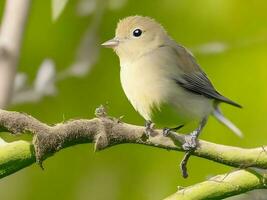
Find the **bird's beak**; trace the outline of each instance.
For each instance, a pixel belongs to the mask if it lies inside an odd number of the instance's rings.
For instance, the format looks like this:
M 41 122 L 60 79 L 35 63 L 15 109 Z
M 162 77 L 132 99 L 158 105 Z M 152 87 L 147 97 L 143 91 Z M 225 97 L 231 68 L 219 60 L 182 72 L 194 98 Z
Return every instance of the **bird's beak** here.
M 114 48 L 119 45 L 119 40 L 115 38 L 112 39 L 107 41 L 101 44 L 103 46 L 107 48 Z

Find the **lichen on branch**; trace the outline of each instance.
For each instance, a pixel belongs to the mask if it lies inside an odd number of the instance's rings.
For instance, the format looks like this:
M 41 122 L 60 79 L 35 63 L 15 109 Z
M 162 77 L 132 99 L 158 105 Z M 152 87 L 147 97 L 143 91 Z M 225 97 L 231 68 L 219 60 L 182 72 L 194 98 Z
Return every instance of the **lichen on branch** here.
M 33 142 L 36 158 L 36 160 L 40 163 L 45 159 L 63 148 L 74 145 L 84 143 L 95 143 L 95 150 L 97 151 L 116 145 L 124 143 L 133 143 L 147 145 L 170 150 L 183 151 L 182 146 L 185 140 L 185 134 L 174 133 L 169 137 L 163 137 L 161 130 L 154 130 L 153 136 L 147 138 L 145 134 L 145 128 L 141 126 L 138 126 L 125 123 L 115 118 L 107 116 L 103 109 L 98 108 L 96 112 L 97 118 L 89 119 L 85 119 L 71 120 L 51 126 L 41 122 L 31 116 L 24 113 L 0 110 L 0 131 L 7 131 L 13 134 L 32 133 L 34 137 Z M 264 169 L 267 169 L 267 154 L 264 147 L 253 148 L 249 149 L 222 145 L 199 140 L 198 147 L 192 154 L 201 157 L 230 166 L 239 167 L 256 167 Z
M 19 141 L 8 143 L 2 142 L 0 145 L 0 178 L 4 177 L 11 174 L 36 162 L 42 166 L 42 161 L 62 149 L 71 146 L 84 143 L 94 143 L 96 151 L 120 144 L 129 143 L 141 144 L 171 150 L 180 151 L 184 151 L 182 147 L 185 141 L 185 135 L 172 132 L 169 137 L 164 137 L 161 130 L 154 130 L 152 136 L 147 137 L 145 133 L 145 127 L 133 125 L 125 123 L 118 119 L 108 116 L 104 108 L 101 107 L 96 110 L 96 118 L 90 119 L 83 119 L 71 120 L 51 126 L 41 122 L 33 117 L 24 113 L 0 110 L 0 131 L 10 132 L 12 134 L 33 133 L 33 142 Z M 235 167 L 242 168 L 256 167 L 263 169 L 267 169 L 267 154 L 264 147 L 252 148 L 242 148 L 222 145 L 199 140 L 197 149 L 191 154 L 193 155 L 211 160 L 216 162 Z M 260 178 L 263 182 L 249 186 L 245 190 L 241 189 L 232 193 L 233 195 L 257 188 L 265 188 L 265 175 L 261 174 Z M 171 197 L 174 199 L 180 199 L 180 191 Z M 230 188 L 221 191 L 221 195 L 224 195 L 232 189 Z M 192 189 L 191 186 L 182 192 L 186 193 Z M 246 173 L 250 177 L 252 182 L 256 180 Z M 208 186 L 210 182 L 204 183 Z M 254 173 L 244 170 L 248 173 Z

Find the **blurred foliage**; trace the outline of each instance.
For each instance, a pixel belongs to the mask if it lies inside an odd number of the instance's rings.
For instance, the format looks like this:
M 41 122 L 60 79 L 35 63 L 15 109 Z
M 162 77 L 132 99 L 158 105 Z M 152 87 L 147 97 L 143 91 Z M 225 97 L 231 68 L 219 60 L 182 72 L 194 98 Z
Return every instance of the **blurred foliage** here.
M 226 115 L 243 130 L 245 137 L 241 140 L 212 118 L 200 138 L 213 142 L 244 147 L 252 147 L 264 145 L 266 140 L 267 125 L 266 121 L 267 105 L 267 56 L 267 1 L 261 0 L 250 1 L 244 0 L 204 0 L 200 1 L 190 0 L 151 0 L 141 1 L 127 0 L 124 6 L 119 9 L 105 9 L 99 32 L 99 45 L 104 41 L 113 37 L 117 21 L 126 16 L 138 14 L 153 17 L 163 24 L 173 38 L 180 43 L 192 49 L 197 46 L 212 42 L 222 42 L 229 47 L 223 52 L 216 54 L 206 54 L 196 53 L 196 57 L 219 91 L 244 106 L 242 110 L 226 105 L 222 107 Z M 87 144 L 77 146 L 61 151 L 44 163 L 44 172 L 36 165 L 27 168 L 1 180 L 0 185 L 1 199 L 10 200 L 50 199 L 79 200 L 91 199 L 98 200 L 112 199 L 147 200 L 161 199 L 175 192 L 178 185 L 187 186 L 204 180 L 210 176 L 231 171 L 231 168 L 203 159 L 192 157 L 189 163 L 189 169 L 190 177 L 186 180 L 181 177 L 178 166 L 183 154 L 139 145 L 120 145 L 98 153 L 94 153 L 92 145 Z M 41 102 L 14 106 L 8 109 L 26 112 L 43 121 L 51 124 L 74 118 L 93 118 L 94 110 L 98 105 L 107 103 L 109 108 L 109 114 L 116 117 L 123 116 L 125 121 L 135 124 L 144 124 L 144 120 L 136 113 L 127 100 L 120 85 L 119 76 L 119 64 L 117 56 L 110 50 L 101 48 L 99 60 L 85 78 L 70 78 L 57 83 L 58 93 L 55 97 L 46 97 Z M 78 1 L 73 0 L 68 3 L 62 14 L 56 22 L 52 22 L 50 1 L 33 0 L 23 45 L 19 66 L 19 70 L 28 74 L 32 81 L 43 59 L 54 58 L 58 71 L 62 70 L 72 63 L 75 56 L 76 49 L 86 28 L 91 23 L 93 14 L 81 17 L 77 15 L 77 7 Z M 2 15 L 4 5 L 1 0 L 0 9 Z M 103 6 L 107 5 L 102 0 Z

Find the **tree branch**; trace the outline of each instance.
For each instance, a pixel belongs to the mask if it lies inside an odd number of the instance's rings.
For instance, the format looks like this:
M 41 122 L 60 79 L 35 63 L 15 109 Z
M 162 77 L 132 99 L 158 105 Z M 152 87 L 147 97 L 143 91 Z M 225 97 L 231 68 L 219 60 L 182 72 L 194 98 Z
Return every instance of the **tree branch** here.
M 124 123 L 117 119 L 109 117 L 107 117 L 102 107 L 97 110 L 97 118 L 86 120 L 88 119 L 72 120 L 52 126 L 49 126 L 26 114 L 22 113 L 0 110 L 0 131 L 7 131 L 13 134 L 30 133 L 34 135 L 33 145 L 27 142 L 21 141 L 10 143 L 0 146 L 0 177 L 6 176 L 34 163 L 36 159 L 40 164 L 45 159 L 61 149 L 74 145 L 84 143 L 95 143 L 95 150 L 98 151 L 118 144 L 129 143 L 141 144 L 170 150 L 183 151 L 182 146 L 185 140 L 185 135 L 176 133 L 172 133 L 170 138 L 162 136 L 161 130 L 155 130 L 152 137 L 147 138 L 144 132 L 144 127 Z M 198 149 L 191 154 L 230 166 L 239 167 L 255 167 L 267 169 L 267 154 L 263 147 L 249 149 L 222 145 L 199 140 Z
M 22 39 L 30 5 L 30 0 L 7 0 L 6 3 L 2 22 L 1 26 L 0 39 L 0 108 L 5 108 L 8 104 L 11 98 L 16 71 Z
M 49 126 L 26 114 L 22 113 L 0 110 L 0 132 L 6 131 L 13 134 L 30 133 L 34 134 L 33 143 L 23 141 L 19 141 L 8 143 L 0 140 L 0 178 L 7 176 L 36 162 L 43 163 L 41 162 L 56 152 L 64 148 L 78 144 L 87 143 L 95 143 L 95 150 L 98 151 L 119 144 L 128 143 L 141 144 L 171 150 L 180 151 L 184 151 L 182 146 L 185 141 L 185 135 L 171 132 L 170 137 L 164 137 L 161 130 L 157 130 L 153 131 L 152 136 L 147 138 L 144 127 L 124 123 L 117 119 L 108 117 L 103 107 L 99 107 L 96 111 L 97 118 L 91 119 L 86 119 L 72 120 L 52 126 Z M 250 170 L 241 170 L 225 175 L 217 176 L 209 180 L 181 190 L 166 199 L 170 200 L 179 199 L 179 200 L 188 199 L 219 199 L 243 193 L 250 190 L 262 188 L 266 188 L 267 175 L 262 172 L 257 172 Z M 245 168 L 252 167 L 257 167 L 263 169 L 267 169 L 267 154 L 264 147 L 254 148 L 248 149 L 222 145 L 199 140 L 198 148 L 191 154 L 230 166 Z
M 178 191 L 174 194 L 166 198 L 165 200 L 192 200 L 220 199 L 240 194 L 256 189 L 267 189 L 267 177 L 266 179 L 267 174 L 263 172 L 258 172 L 250 169 L 248 170 L 240 170 L 236 171 L 226 174 L 216 176 L 206 181 L 184 188 L 178 188 Z

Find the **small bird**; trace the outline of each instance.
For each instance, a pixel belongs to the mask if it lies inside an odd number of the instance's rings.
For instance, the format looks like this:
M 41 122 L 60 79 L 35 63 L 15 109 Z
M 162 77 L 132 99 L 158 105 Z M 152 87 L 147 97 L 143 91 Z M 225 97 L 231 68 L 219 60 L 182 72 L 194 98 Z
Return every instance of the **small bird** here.
M 115 37 L 102 44 L 104 47 L 113 48 L 120 60 L 120 76 L 123 89 L 128 99 L 135 109 L 146 121 L 146 132 L 149 136 L 155 124 L 166 127 L 163 130 L 164 135 L 168 135 L 171 130 L 176 130 L 182 126 L 181 124 L 195 120 L 199 123 L 196 129 L 186 136 L 190 137 L 182 147 L 187 151 L 191 151 L 197 147 L 197 138 L 205 125 L 209 116 L 212 115 L 239 136 L 242 136 L 241 131 L 233 124 L 228 119 L 224 117 L 219 108 L 219 104 L 223 102 L 241 108 L 240 105 L 220 94 L 214 87 L 203 70 L 201 69 L 193 55 L 184 47 L 174 41 L 160 24 L 150 17 L 136 16 L 129 16 L 119 21 L 117 25 Z

